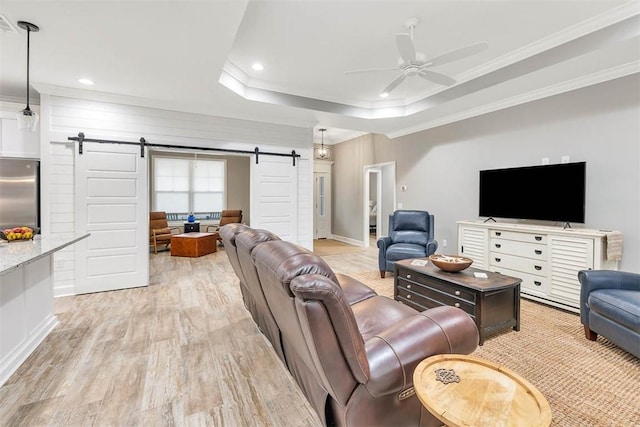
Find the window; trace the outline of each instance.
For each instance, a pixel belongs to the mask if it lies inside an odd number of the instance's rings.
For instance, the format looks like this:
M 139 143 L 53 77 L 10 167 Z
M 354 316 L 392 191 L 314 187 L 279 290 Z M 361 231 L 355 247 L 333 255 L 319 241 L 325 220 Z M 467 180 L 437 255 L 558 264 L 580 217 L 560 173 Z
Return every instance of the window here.
M 168 213 L 183 214 L 189 213 L 202 214 L 222 211 L 225 207 L 225 160 L 177 158 L 154 156 L 153 165 L 153 181 L 154 189 L 153 210 L 164 211 Z

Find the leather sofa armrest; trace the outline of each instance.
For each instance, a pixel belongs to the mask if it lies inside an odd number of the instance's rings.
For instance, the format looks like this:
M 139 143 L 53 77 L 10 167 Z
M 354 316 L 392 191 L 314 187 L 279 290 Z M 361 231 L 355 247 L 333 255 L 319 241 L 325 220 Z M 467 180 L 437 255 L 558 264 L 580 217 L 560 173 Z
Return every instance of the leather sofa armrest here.
M 427 256 L 429 256 L 435 253 L 438 247 L 438 243 L 437 241 L 432 239 L 427 242 L 426 251 Z
M 392 243 L 391 238 L 387 236 L 379 238 L 377 242 L 377 246 L 379 249 L 379 271 L 386 271 L 386 254 L 387 250 Z
M 366 353 L 370 369 L 370 379 L 365 385 L 371 395 L 377 397 L 400 392 L 408 389 L 413 386 L 413 373 L 418 363 L 430 356 L 440 354 L 470 354 L 477 348 L 479 337 L 477 327 L 468 314 L 458 308 L 444 306 L 431 309 L 416 315 L 370 338 L 365 344 Z
M 180 228 L 176 226 L 173 226 L 169 227 L 169 228 L 172 234 L 174 234 L 173 232 L 174 230 L 178 232 L 176 233 L 179 234 L 180 232 Z
M 382 237 L 377 240 L 377 247 L 381 249 L 384 249 L 384 252 L 391 244 L 391 238 L 387 236 L 383 237 Z
M 374 290 L 357 280 L 347 275 L 336 273 L 335 275 L 339 284 L 343 291 L 345 297 L 350 305 L 357 303 L 378 295 Z
M 635 273 L 610 270 L 583 270 L 578 273 L 578 279 L 581 285 L 580 302 L 580 312 L 582 325 L 588 325 L 588 316 L 589 312 L 588 301 L 589 295 L 592 291 L 600 289 L 619 289 L 636 290 L 640 291 L 640 274 Z

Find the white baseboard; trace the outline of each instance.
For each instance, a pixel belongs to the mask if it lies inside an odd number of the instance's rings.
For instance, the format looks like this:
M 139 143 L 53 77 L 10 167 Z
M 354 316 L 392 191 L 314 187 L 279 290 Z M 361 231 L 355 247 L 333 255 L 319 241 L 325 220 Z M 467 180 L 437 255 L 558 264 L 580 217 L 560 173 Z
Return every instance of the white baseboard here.
M 57 325 L 58 321 L 55 315 L 51 314 L 38 325 L 25 340 L 3 359 L 0 363 L 0 386 L 2 386 L 9 378 L 21 365 L 29 356 L 42 342 L 46 337 Z
M 331 235 L 330 237 L 331 239 L 345 243 L 356 246 L 363 247 L 365 246 L 364 242 L 361 240 L 352 239 L 347 237 L 335 235 Z

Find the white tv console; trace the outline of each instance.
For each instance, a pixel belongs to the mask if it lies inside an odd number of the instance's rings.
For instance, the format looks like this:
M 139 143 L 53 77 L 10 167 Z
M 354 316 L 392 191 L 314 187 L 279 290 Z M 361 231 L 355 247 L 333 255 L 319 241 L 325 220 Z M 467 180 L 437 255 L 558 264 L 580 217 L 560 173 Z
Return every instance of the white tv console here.
M 458 253 L 474 260 L 474 267 L 522 278 L 521 293 L 523 297 L 575 312 L 579 312 L 580 289 L 577 274 L 580 270 L 595 269 L 618 270 L 618 262 L 606 260 L 606 232 L 592 229 L 564 229 L 560 227 L 502 223 L 485 223 L 478 221 L 458 221 Z

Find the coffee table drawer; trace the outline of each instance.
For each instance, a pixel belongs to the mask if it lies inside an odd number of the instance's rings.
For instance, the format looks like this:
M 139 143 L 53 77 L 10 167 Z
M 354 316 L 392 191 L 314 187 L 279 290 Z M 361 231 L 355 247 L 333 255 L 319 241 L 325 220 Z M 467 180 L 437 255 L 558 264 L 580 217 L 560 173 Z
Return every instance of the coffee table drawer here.
M 398 282 L 396 297 L 399 297 L 406 301 L 410 301 L 426 308 L 431 308 L 446 305 L 460 308 L 472 316 L 476 316 L 476 306 L 472 303 L 439 291 L 416 283 L 400 279 Z
M 466 289 L 458 287 L 449 283 L 445 283 L 436 279 L 409 271 L 401 269 L 398 270 L 398 279 L 403 279 L 409 286 L 412 282 L 416 286 L 422 286 L 426 290 L 431 289 L 449 297 L 456 299 L 456 301 L 463 300 L 472 303 L 476 303 L 476 294 Z M 422 293 L 422 290 L 417 292 Z

